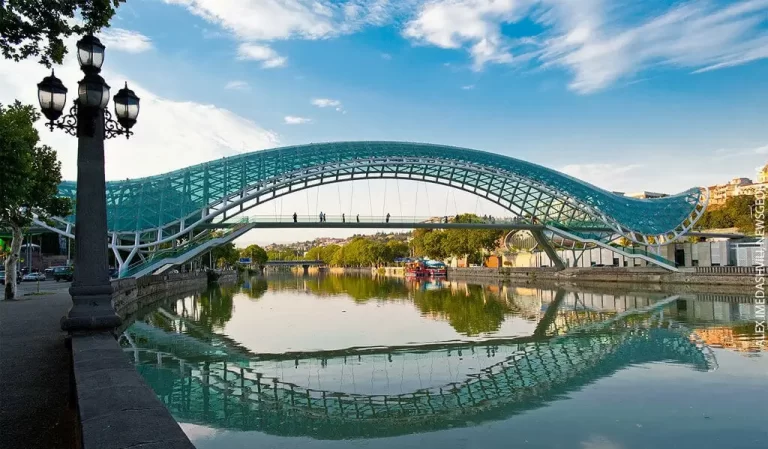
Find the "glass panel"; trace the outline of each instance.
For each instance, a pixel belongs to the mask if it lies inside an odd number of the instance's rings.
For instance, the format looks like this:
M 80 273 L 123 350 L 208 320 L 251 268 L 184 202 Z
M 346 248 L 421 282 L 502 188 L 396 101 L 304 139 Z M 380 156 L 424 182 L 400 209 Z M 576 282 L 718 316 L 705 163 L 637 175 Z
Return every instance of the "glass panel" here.
M 128 107 L 125 103 L 115 101 L 114 105 L 115 113 L 118 119 L 125 118 L 129 117 L 128 116 Z
M 101 98 L 100 107 L 104 109 L 107 105 L 109 101 L 110 90 L 108 86 L 105 84 L 101 93 Z
M 61 111 L 64 109 L 66 102 L 66 93 L 57 93 L 52 95 L 53 98 L 52 103 L 52 108 L 57 111 Z
M 92 62 L 94 67 L 101 68 L 102 65 L 104 61 L 104 51 L 102 48 L 94 46 L 93 49 L 92 56 L 93 60 Z
M 53 99 L 52 98 L 53 94 L 49 91 L 40 89 L 39 88 L 38 93 L 39 103 L 42 110 L 48 110 L 52 108 Z
M 85 49 L 78 48 L 78 60 L 80 64 L 80 66 L 90 66 L 92 65 L 92 61 L 91 52 Z
M 128 106 L 128 118 L 136 120 L 135 119 L 137 118 L 139 111 L 139 105 L 137 102 L 136 104 L 132 104 Z
M 82 83 L 78 86 L 78 97 L 81 103 L 86 106 L 92 106 L 90 107 L 100 106 L 102 101 L 102 90 L 101 86 L 97 85 L 93 85 Z

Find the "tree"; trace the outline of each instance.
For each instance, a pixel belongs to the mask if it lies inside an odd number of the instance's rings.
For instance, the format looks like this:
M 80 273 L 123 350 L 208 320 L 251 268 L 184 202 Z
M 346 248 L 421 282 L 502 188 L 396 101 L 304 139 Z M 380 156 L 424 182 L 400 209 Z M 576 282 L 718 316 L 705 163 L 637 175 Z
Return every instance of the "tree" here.
M 221 266 L 230 265 L 230 266 L 234 265 L 238 262 L 240 254 L 233 243 L 227 243 L 219 246 L 213 249 L 212 254 L 213 259 L 216 260 L 218 265 Z
M 268 261 L 268 257 L 267 253 L 263 248 L 256 244 L 252 244 L 247 247 L 240 252 L 243 257 L 250 257 L 253 263 L 258 264 L 262 264 Z
M 46 145 L 39 145 L 39 135 L 33 124 L 40 117 L 32 106 L 24 105 L 17 101 L 13 105 L 5 107 L 0 103 L 0 169 L 3 173 L 0 177 L 0 224 L 11 229 L 12 237 L 10 253 L 5 262 L 5 299 L 14 299 L 16 290 L 16 264 L 19 259 L 24 227 L 29 226 L 34 214 L 44 220 L 52 216 L 64 217 L 70 215 L 71 205 L 70 199 L 58 197 L 58 186 L 61 181 L 61 165 L 56 156 L 56 152 Z
M 747 233 L 755 233 L 755 216 L 756 198 L 752 195 L 742 195 L 729 198 L 723 206 L 715 209 L 708 209 L 696 224 L 696 229 L 738 228 L 739 231 Z M 765 225 L 768 214 L 763 214 L 763 223 Z
M 63 40 L 71 36 L 92 33 L 109 26 L 109 22 L 115 13 L 115 9 L 126 0 L 47 0 L 43 2 L 39 0 L 8 0 L 0 2 L 0 48 L 5 58 L 17 61 L 31 57 L 38 57 L 41 64 L 50 67 L 52 63 L 61 64 L 67 51 Z M 83 19 L 79 22 L 76 18 Z

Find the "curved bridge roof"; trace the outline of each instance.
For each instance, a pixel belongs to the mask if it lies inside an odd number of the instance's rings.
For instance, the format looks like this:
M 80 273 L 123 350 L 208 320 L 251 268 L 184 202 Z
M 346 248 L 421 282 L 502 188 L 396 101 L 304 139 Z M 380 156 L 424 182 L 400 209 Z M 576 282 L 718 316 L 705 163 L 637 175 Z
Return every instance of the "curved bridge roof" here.
M 337 142 L 286 147 L 248 153 L 200 164 L 160 175 L 107 183 L 108 227 L 111 232 L 133 232 L 159 229 L 181 222 L 183 228 L 190 220 L 209 221 L 229 208 L 239 206 L 250 198 L 255 200 L 251 207 L 287 193 L 322 184 L 366 178 L 388 178 L 411 179 L 447 185 L 475 193 L 521 215 L 534 217 L 537 221 L 566 228 L 573 225 L 610 227 L 634 240 L 642 240 L 640 236 L 661 236 L 690 228 L 706 205 L 706 190 L 694 188 L 673 196 L 650 200 L 636 199 L 620 196 L 546 167 L 498 154 L 442 145 L 396 142 Z M 59 190 L 62 195 L 75 198 L 76 183 L 68 181 L 61 184 Z M 74 217 L 68 217 L 67 221 L 74 222 Z

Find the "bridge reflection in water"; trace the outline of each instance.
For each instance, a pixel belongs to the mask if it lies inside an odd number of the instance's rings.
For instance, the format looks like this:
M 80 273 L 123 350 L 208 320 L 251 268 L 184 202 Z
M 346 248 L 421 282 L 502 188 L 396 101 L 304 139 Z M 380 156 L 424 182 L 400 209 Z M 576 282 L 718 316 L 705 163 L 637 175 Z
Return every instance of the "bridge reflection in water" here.
M 516 338 L 461 341 L 392 347 L 352 348 L 341 350 L 257 355 L 212 330 L 211 320 L 201 318 L 196 305 L 190 311 L 182 300 L 145 317 L 145 322 L 137 322 L 122 334 L 120 341 L 136 363 L 137 367 L 178 421 L 225 429 L 254 430 L 280 436 L 307 436 L 319 439 L 375 438 L 474 425 L 481 422 L 498 420 L 560 400 L 589 384 L 632 365 L 663 361 L 685 365 L 695 370 L 711 370 L 718 367 L 711 351 L 664 311 L 679 298 L 661 295 L 640 306 L 619 312 L 610 309 L 596 310 L 579 302 L 578 294 L 559 289 L 540 315 L 534 335 Z M 256 296 L 266 288 L 264 284 L 255 285 Z M 290 288 L 291 280 L 274 288 Z

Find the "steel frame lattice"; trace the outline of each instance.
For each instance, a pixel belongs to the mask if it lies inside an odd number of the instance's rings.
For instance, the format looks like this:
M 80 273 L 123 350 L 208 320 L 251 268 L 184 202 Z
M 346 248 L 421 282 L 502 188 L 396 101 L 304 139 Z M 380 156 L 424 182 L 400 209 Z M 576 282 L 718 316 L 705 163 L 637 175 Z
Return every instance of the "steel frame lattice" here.
M 295 146 L 253 152 L 209 162 L 151 177 L 107 182 L 108 227 L 110 234 L 110 246 L 121 261 L 120 250 L 139 256 L 160 244 L 193 235 L 201 224 L 223 221 L 256 206 L 288 194 L 316 186 L 362 179 L 407 179 L 445 185 L 476 194 L 530 221 L 586 239 L 608 242 L 622 236 L 642 245 L 662 244 L 680 237 L 688 231 L 703 213 L 709 200 L 706 188 L 693 188 L 674 196 L 648 200 L 621 196 L 545 167 L 502 155 L 442 145 L 398 142 L 339 142 Z M 73 239 L 74 216 L 54 219 L 54 224 L 36 223 Z M 66 181 L 60 184 L 59 194 L 75 199 L 76 182 Z M 584 232 L 590 227 L 603 230 L 595 233 Z M 606 233 L 606 226 L 616 232 Z
M 134 341 L 152 342 L 152 337 L 139 328 L 129 328 L 120 339 L 125 351 L 133 354 L 137 368 L 144 376 L 174 378 L 173 387 L 161 394 L 166 406 L 185 421 L 217 428 L 252 430 L 283 436 L 308 436 L 325 439 L 376 438 L 465 426 L 470 423 L 498 420 L 542 406 L 603 377 L 612 375 L 627 366 L 672 359 L 702 372 L 716 369 L 716 361 L 706 347 L 691 339 L 690 331 L 674 322 L 655 315 L 646 318 L 647 328 L 619 320 L 612 321 L 613 333 L 603 333 L 599 322 L 593 323 L 596 329 L 588 333 L 577 332 L 540 341 L 521 343 L 478 342 L 448 349 L 415 346 L 397 352 L 380 348 L 381 353 L 347 354 L 330 358 L 324 353 L 320 357 L 323 368 L 333 363 L 352 364 L 368 363 L 385 364 L 400 361 L 414 355 L 420 358 L 436 357 L 442 365 L 447 358 L 473 354 L 505 354 L 504 358 L 461 380 L 398 394 L 370 394 L 317 389 L 295 384 L 270 375 L 265 363 L 257 356 L 247 362 L 229 361 L 222 357 L 212 361 L 210 356 L 189 360 L 174 353 L 134 345 Z M 313 359 L 313 352 L 290 361 L 297 366 Z M 194 352 L 193 345 L 183 351 L 188 354 Z

